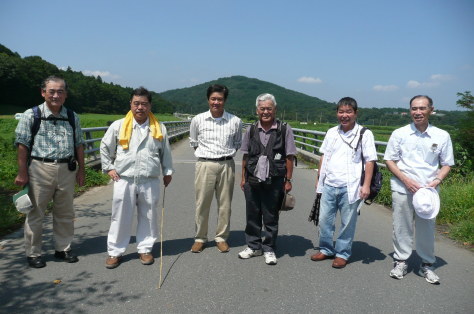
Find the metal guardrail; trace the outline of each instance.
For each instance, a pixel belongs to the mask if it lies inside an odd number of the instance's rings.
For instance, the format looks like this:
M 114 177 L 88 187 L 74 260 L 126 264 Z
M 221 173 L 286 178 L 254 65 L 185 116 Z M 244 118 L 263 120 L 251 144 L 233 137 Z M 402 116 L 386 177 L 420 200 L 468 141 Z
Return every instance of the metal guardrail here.
M 319 151 L 325 136 L 326 132 L 303 129 L 293 128 L 295 142 L 298 152 L 313 160 L 318 161 L 321 155 Z M 83 128 L 82 130 L 85 135 L 85 139 L 86 147 L 85 151 L 87 164 L 92 164 L 100 162 L 99 143 L 103 137 L 97 137 L 97 133 L 101 133 L 104 134 L 108 127 L 96 127 L 94 128 Z M 161 122 L 166 125 L 170 141 L 190 132 L 189 131 L 190 121 L 171 121 L 169 122 Z M 383 156 L 386 148 L 387 142 L 375 141 L 378 158 L 378 166 L 385 167 Z M 250 123 L 243 124 L 247 127 Z
M 108 127 L 95 127 L 91 128 L 82 128 L 83 133 L 85 137 L 86 149 L 85 147 L 86 164 L 91 165 L 95 164 L 100 163 L 100 154 L 99 150 L 100 142 Z M 185 134 L 189 133 L 190 121 L 168 121 L 166 122 L 162 122 L 166 127 L 168 135 L 170 141 L 174 141 L 175 139 L 180 137 Z
M 299 152 L 310 158 L 312 154 L 315 160 L 319 160 L 320 155 L 319 150 L 323 142 L 326 132 L 295 128 L 293 128 L 294 135 L 295 139 L 295 143 Z M 382 167 L 385 167 L 383 160 L 384 153 L 388 142 L 375 141 L 376 150 L 377 152 L 378 160 L 377 164 Z

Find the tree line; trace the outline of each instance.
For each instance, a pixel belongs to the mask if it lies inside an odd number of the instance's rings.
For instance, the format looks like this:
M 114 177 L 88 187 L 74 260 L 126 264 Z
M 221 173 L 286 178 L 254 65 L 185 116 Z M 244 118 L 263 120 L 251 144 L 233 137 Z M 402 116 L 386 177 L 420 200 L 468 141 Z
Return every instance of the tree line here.
M 53 75 L 61 76 L 68 82 L 69 88 L 67 106 L 79 113 L 123 114 L 128 110 L 129 96 L 133 87 L 123 87 L 116 84 L 104 82 L 100 77 L 86 76 L 82 72 L 74 71 L 69 67 L 63 70 L 37 56 L 22 57 L 17 53 L 0 44 L 0 91 L 2 95 L 0 106 L 0 114 L 12 114 L 23 111 L 43 102 L 40 93 L 40 86 L 42 81 L 46 76 Z M 247 120 L 255 119 L 255 99 L 257 95 L 266 92 L 275 94 L 278 104 L 278 118 L 289 121 L 305 121 L 311 123 L 336 123 L 335 104 L 285 88 L 269 82 L 243 76 L 231 76 L 200 84 L 192 87 L 170 90 L 159 94 L 152 91 L 153 96 L 154 112 L 159 113 L 171 113 L 175 112 L 195 114 L 207 110 L 206 88 L 211 84 L 217 83 L 225 85 L 229 88 L 230 92 L 226 105 L 227 110 Z M 360 123 L 370 125 L 379 125 L 398 126 L 408 123 L 410 119 L 408 108 L 360 108 L 358 119 Z M 431 119 L 434 124 L 456 126 L 466 115 L 466 111 L 439 111 Z
M 90 113 L 121 114 L 128 111 L 128 105 L 132 88 L 104 82 L 100 77 L 86 76 L 82 72 L 74 71 L 69 67 L 65 70 L 60 69 L 55 65 L 48 62 L 37 56 L 22 57 L 17 53 L 0 44 L 0 91 L 2 95 L 0 106 L 0 114 L 12 114 L 16 112 L 21 112 L 43 102 L 40 92 L 41 83 L 47 76 L 54 75 L 64 78 L 68 84 L 68 97 L 66 106 L 79 113 Z M 157 93 L 152 93 L 154 106 L 153 111 L 157 113 L 174 113 L 174 106 L 171 102 L 164 99 Z

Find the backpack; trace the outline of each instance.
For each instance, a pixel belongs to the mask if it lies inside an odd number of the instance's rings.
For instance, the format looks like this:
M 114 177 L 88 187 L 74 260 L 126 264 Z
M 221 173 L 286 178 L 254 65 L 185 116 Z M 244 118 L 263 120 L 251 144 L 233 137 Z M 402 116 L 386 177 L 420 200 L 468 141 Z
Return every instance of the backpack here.
M 32 108 L 33 112 L 33 115 L 34 119 L 31 128 L 30 154 L 33 147 L 34 141 L 34 139 L 37 134 L 39 130 L 40 126 L 42 120 L 50 120 L 59 121 L 57 120 L 64 121 L 68 121 L 71 126 L 73 130 L 73 135 L 74 147 L 76 146 L 76 139 L 75 120 L 74 113 L 71 109 L 67 108 L 66 107 L 68 119 L 62 118 L 51 117 L 45 118 L 41 116 L 41 111 L 39 107 L 40 106 L 36 106 Z M 76 157 L 76 151 L 74 148 L 74 156 Z
M 374 162 L 374 166 L 372 178 L 370 184 L 370 193 L 368 197 L 364 202 L 365 204 L 370 205 L 381 190 L 383 181 L 383 176 L 376 162 Z M 363 156 L 362 145 L 361 141 L 364 133 L 367 128 L 363 127 L 360 132 L 360 136 L 359 141 L 361 144 L 361 149 L 362 169 L 360 185 L 362 186 L 364 182 L 365 176 L 365 161 Z

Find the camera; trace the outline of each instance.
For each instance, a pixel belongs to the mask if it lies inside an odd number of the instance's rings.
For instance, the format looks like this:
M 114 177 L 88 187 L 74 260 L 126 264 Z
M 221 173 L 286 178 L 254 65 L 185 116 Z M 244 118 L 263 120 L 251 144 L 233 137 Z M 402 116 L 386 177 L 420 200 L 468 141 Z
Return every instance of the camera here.
M 76 160 L 74 156 L 72 156 L 69 158 L 68 165 L 68 169 L 71 171 L 75 171 L 77 166 Z

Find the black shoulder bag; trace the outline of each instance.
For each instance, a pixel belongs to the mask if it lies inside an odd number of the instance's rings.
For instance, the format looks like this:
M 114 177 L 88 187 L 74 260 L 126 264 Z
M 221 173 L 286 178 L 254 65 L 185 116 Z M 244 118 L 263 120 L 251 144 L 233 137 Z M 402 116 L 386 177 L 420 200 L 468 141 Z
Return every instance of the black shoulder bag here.
M 364 202 L 365 204 L 370 205 L 381 190 L 383 180 L 383 176 L 378 167 L 377 162 L 374 162 L 374 166 L 372 178 L 370 184 L 370 193 L 368 197 Z M 363 154 L 362 136 L 367 128 L 363 127 L 360 132 L 359 142 L 361 145 L 361 149 L 362 169 L 360 185 L 362 186 L 364 182 L 365 176 L 365 160 Z

